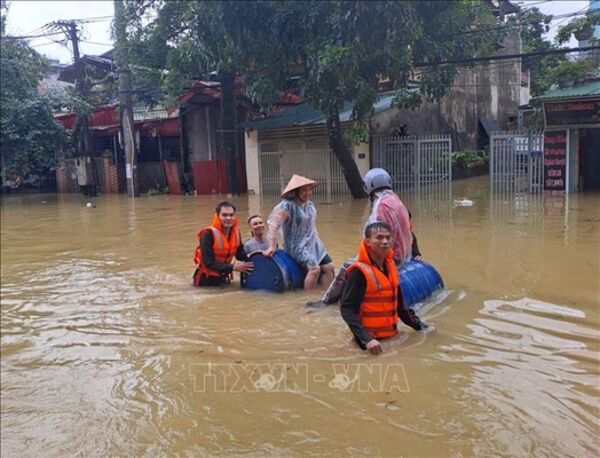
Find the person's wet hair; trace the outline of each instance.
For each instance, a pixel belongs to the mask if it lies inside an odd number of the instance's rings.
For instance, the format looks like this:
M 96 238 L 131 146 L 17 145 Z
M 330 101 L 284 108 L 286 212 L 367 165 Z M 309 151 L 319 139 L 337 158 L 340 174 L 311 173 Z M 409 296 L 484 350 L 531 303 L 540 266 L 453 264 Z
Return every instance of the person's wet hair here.
M 391 226 L 386 223 L 382 221 L 376 221 L 371 223 L 366 226 L 364 232 L 364 236 L 365 238 L 369 238 L 372 234 L 375 231 L 381 229 L 385 229 L 391 232 Z
M 217 205 L 215 209 L 215 213 L 218 215 L 220 215 L 222 209 L 228 207 L 234 208 L 233 209 L 235 214 L 237 211 L 237 210 L 235 206 L 231 203 L 227 201 L 222 201 Z
M 261 218 L 262 220 L 262 216 L 258 214 L 256 214 L 251 216 L 250 216 L 247 221 L 247 222 L 249 225 L 251 221 L 255 218 Z

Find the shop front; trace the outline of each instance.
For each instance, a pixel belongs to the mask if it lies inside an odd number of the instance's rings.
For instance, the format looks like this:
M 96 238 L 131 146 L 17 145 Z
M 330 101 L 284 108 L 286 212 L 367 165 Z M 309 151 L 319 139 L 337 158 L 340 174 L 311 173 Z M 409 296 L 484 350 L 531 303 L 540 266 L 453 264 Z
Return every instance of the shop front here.
M 544 191 L 554 193 L 600 191 L 600 79 L 574 87 L 552 91 L 537 99 L 543 106 L 545 128 L 544 133 Z

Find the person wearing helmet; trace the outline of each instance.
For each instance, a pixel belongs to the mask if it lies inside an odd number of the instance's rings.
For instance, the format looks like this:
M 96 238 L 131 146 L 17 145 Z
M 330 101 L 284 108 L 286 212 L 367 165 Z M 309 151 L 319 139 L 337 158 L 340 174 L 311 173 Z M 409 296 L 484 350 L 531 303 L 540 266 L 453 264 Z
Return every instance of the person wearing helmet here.
M 398 196 L 392 189 L 392 180 L 387 171 L 381 168 L 373 168 L 367 172 L 364 178 L 365 190 L 369 195 L 373 204 L 372 210 L 367 224 L 376 221 L 382 221 L 388 224 L 392 229 L 393 246 L 392 247 L 395 264 L 401 264 L 411 257 L 412 239 L 410 217 L 408 211 Z
M 373 208 L 367 224 L 374 221 L 383 221 L 389 224 L 392 228 L 394 240 L 393 250 L 396 263 L 400 265 L 408 259 L 422 260 L 422 256 L 419 249 L 416 236 L 413 231 L 413 226 L 411 220 L 412 216 L 410 212 L 404 205 L 398 196 L 392 190 L 392 180 L 387 171 L 381 168 L 375 168 L 368 171 L 364 178 L 365 186 L 365 190 L 368 192 L 373 203 Z
M 372 202 L 372 210 L 368 219 L 367 225 L 376 221 L 384 222 L 391 227 L 391 234 L 393 241 L 392 248 L 394 261 L 398 267 L 404 262 L 412 257 L 418 260 L 422 259 L 412 229 L 412 225 L 410 221 L 410 214 L 398 196 L 392 189 L 393 182 L 387 171 L 381 168 L 373 168 L 368 171 L 364 177 L 364 184 L 365 190 L 369 195 Z M 335 303 L 340 299 L 346 279 L 346 269 L 356 260 L 352 257 L 343 264 L 337 276 L 331 284 L 320 301 L 308 302 L 306 306 L 315 307 L 321 307 Z

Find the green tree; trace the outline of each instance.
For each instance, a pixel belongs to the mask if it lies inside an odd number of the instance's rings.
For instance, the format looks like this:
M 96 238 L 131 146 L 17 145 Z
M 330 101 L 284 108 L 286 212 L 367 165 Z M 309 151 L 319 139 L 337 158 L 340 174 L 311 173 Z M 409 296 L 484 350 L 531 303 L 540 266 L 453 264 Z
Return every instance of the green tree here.
M 243 74 L 248 96 L 261 105 L 267 106 L 276 100 L 277 91 L 284 89 L 293 68 L 299 69 L 298 74 L 303 83 L 303 94 L 308 102 L 326 114 L 329 144 L 342 166 L 350 191 L 354 197 L 365 197 L 361 178 L 341 129 L 340 113 L 346 101 L 353 101 L 353 119 L 357 127 L 363 126 L 377 99 L 380 80 L 388 79 L 397 94 L 395 105 L 402 107 L 416 107 L 423 99 L 434 100 L 443 97 L 449 90 L 457 72 L 452 66 L 433 65 L 426 71 L 415 74 L 416 65 L 454 59 L 465 59 L 489 54 L 498 38 L 497 33 L 471 34 L 462 33 L 492 22 L 490 12 L 479 1 L 459 0 L 428 2 L 400 1 L 262 1 L 154 2 L 158 17 L 151 26 L 145 26 L 146 42 L 152 42 L 151 35 L 162 31 L 161 41 L 170 48 L 166 54 L 166 67 L 172 72 L 171 81 L 179 74 L 187 78 L 216 70 L 221 78 L 224 95 L 235 72 Z M 406 89 L 411 78 L 419 78 L 421 88 L 415 93 Z M 165 39 L 170 29 L 178 30 L 178 35 Z
M 51 100 L 38 92 L 37 87 L 47 69 L 47 62 L 23 40 L 5 38 L 5 23 L 7 7 L 3 3 L 0 48 L 0 147 L 2 163 L 2 173 L 6 175 L 12 172 L 25 176 L 29 174 L 44 174 L 51 170 L 55 164 L 55 155 L 69 140 L 64 128 L 53 119 Z
M 492 21 L 489 11 L 478 1 L 440 1 L 436 2 L 388 1 L 359 2 L 355 1 L 327 1 L 281 2 L 267 1 L 263 2 L 243 2 L 225 12 L 230 16 L 236 15 L 245 19 L 243 29 L 231 27 L 233 21 L 226 22 L 228 32 L 240 50 L 250 93 L 259 95 L 267 90 L 280 89 L 293 64 L 301 69 L 299 75 L 304 83 L 304 95 L 310 104 L 325 113 L 329 145 L 342 166 L 350 191 L 354 197 L 365 197 L 361 178 L 347 142 L 342 133 L 340 115 L 346 101 L 353 101 L 352 118 L 356 127 L 365 131 L 365 122 L 378 98 L 379 86 L 382 79 L 387 79 L 396 93 L 395 105 L 404 108 L 415 108 L 423 100 L 436 100 L 447 94 L 457 73 L 456 67 L 432 65 L 427 71 L 416 73 L 415 68 L 421 63 L 431 63 L 454 59 L 465 59 L 491 53 L 499 34 L 461 34 L 466 30 L 479 27 Z M 416 92 L 407 90 L 410 79 L 419 79 L 420 89 Z
M 560 86 L 571 85 L 581 81 L 600 76 L 600 52 L 597 50 L 593 51 L 588 51 L 584 56 L 580 56 L 576 58 L 565 59 L 554 67 L 550 69 L 548 78 Z M 594 11 L 587 14 L 583 17 L 577 18 L 572 20 L 558 29 L 555 39 L 557 44 L 562 45 L 568 42 L 573 34 L 578 38 L 584 38 L 588 41 L 588 45 L 597 45 L 599 40 L 593 37 L 593 33 L 594 27 L 600 25 L 600 12 Z
M 600 26 L 600 11 L 591 11 L 583 17 L 574 19 L 559 28 L 555 39 L 558 44 L 563 44 L 569 41 L 572 34 L 588 29 L 590 33 L 589 39 L 595 44 L 599 41 L 592 37 L 594 27 Z
M 522 41 L 522 49 L 524 53 L 552 50 L 558 49 L 559 47 L 546 38 L 550 28 L 553 16 L 544 14 L 537 8 L 533 7 L 528 9 L 522 10 L 519 14 L 508 19 L 508 24 L 519 28 Z M 554 82 L 550 74 L 550 70 L 566 60 L 565 55 L 550 55 L 552 56 L 536 57 L 524 62 L 530 69 L 530 78 L 531 92 L 532 96 L 539 96 L 548 90 Z
M 509 24 L 519 28 L 523 45 L 523 52 L 527 53 L 559 49 L 563 45 L 570 40 L 573 33 L 589 28 L 600 23 L 600 13 L 591 13 L 583 17 L 574 19 L 559 28 L 554 43 L 547 37 L 553 16 L 544 14 L 536 7 L 520 11 L 518 16 L 509 19 Z M 562 55 L 545 56 L 531 58 L 526 64 L 530 67 L 532 96 L 541 96 L 554 85 L 562 85 L 592 76 L 598 67 L 597 54 L 591 53 L 588 57 L 575 59 Z
M 228 191 L 233 194 L 239 194 L 236 170 L 236 132 L 237 122 L 234 90 L 239 58 L 238 52 L 223 26 L 223 13 L 228 7 L 229 2 L 194 2 L 174 1 L 166 2 L 149 0 L 141 2 L 128 2 L 127 14 L 129 19 L 129 41 L 132 47 L 132 59 L 141 67 L 159 70 L 153 77 L 160 75 L 162 84 L 171 98 L 179 94 L 192 80 L 207 79 L 210 73 L 215 72 L 221 84 L 221 117 L 219 127 L 219 145 L 227 161 Z M 150 12 L 156 13 L 155 19 L 148 24 L 142 19 Z M 142 74 L 138 69 L 137 75 L 138 81 Z M 150 75 L 146 70 L 146 78 Z

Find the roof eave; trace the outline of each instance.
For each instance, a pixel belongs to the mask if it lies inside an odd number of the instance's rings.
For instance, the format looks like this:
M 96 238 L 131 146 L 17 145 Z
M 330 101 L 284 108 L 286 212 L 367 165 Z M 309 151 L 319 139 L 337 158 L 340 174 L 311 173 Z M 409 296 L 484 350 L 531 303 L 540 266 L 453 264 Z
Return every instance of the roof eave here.
M 589 94 L 587 95 L 570 96 L 548 97 L 544 97 L 542 96 L 534 98 L 531 103 L 535 103 L 542 102 L 540 103 L 551 102 L 558 102 L 565 101 L 580 100 L 595 99 L 600 98 L 600 94 Z

